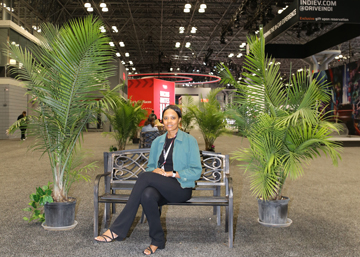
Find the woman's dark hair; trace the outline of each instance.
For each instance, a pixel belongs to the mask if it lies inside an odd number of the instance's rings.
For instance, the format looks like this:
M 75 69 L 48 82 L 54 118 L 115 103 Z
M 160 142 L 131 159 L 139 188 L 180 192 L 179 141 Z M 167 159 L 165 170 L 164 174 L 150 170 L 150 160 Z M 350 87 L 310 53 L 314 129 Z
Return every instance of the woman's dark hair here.
M 149 116 L 147 120 L 145 121 L 144 126 L 146 126 L 150 124 L 151 124 L 152 127 L 156 126 L 155 125 L 155 118 L 153 116 Z
M 177 114 L 180 119 L 182 116 L 181 110 L 178 106 L 174 105 L 169 105 L 163 110 L 162 114 L 162 118 L 163 117 L 166 110 L 170 109 L 174 110 Z

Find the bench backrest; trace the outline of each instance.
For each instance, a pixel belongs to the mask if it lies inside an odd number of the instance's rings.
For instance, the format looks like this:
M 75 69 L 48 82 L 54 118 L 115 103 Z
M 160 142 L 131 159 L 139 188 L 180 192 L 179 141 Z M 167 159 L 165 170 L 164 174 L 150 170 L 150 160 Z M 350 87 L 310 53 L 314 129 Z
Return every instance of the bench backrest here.
M 150 148 L 126 150 L 111 152 L 104 152 L 104 172 L 111 172 L 110 181 L 112 183 L 134 183 L 138 176 L 146 169 L 150 152 Z M 215 184 L 220 185 L 225 185 L 225 174 L 229 174 L 229 156 L 207 151 L 200 151 L 201 160 L 203 169 L 201 178 L 197 181 L 197 185 Z
M 140 141 L 139 148 L 150 148 L 152 143 L 154 140 L 154 139 L 163 134 L 163 132 L 159 131 L 149 131 L 145 132 L 141 132 L 140 135 Z

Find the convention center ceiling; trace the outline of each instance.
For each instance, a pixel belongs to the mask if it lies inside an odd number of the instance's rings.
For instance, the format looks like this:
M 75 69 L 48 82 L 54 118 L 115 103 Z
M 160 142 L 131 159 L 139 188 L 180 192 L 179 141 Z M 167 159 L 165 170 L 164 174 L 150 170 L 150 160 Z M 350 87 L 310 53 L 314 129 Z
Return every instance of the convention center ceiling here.
M 235 76 L 240 76 L 246 50 L 245 42 L 249 33 L 256 33 L 261 24 L 265 26 L 279 15 L 288 6 L 294 1 L 278 0 L 140 0 L 95 1 L 73 0 L 0 0 L 4 4 L 12 5 L 12 18 L 14 22 L 22 24 L 27 30 L 36 29 L 38 25 L 45 21 L 60 25 L 71 18 L 80 17 L 91 14 L 98 16 L 105 22 L 104 32 L 110 36 L 118 53 L 118 57 L 129 69 L 130 73 L 183 72 L 187 73 L 198 72 L 207 74 L 213 72 L 214 66 L 220 62 L 226 63 L 232 70 Z M 342 25 L 342 22 L 302 22 L 293 25 L 276 38 L 272 40 L 270 44 L 305 44 Z M 334 59 L 329 66 L 335 66 L 351 61 L 358 60 L 360 56 L 360 43 L 359 36 L 326 49 L 341 50 L 342 58 Z M 291 66 L 292 72 L 305 67 L 309 67 L 309 62 L 299 58 L 277 58 L 277 62 L 281 63 L 281 73 L 285 76 L 289 76 Z

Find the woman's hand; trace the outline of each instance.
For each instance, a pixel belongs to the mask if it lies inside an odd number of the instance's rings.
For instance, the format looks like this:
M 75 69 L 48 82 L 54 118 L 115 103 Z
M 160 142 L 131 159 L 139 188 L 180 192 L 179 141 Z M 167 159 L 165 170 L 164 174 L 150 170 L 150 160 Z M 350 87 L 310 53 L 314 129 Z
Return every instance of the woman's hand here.
M 152 171 L 152 172 L 165 176 L 167 176 L 167 171 L 166 173 L 163 169 L 159 168 L 157 168 Z

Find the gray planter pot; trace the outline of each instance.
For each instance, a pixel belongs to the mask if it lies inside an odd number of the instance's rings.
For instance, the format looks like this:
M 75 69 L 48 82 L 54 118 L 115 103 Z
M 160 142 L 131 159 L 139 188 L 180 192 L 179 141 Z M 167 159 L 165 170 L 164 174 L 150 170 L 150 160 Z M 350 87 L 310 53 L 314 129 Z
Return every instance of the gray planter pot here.
M 292 221 L 291 220 L 287 218 L 288 208 L 288 203 L 290 199 L 287 197 L 282 197 L 285 198 L 281 200 L 265 201 L 258 199 L 259 215 L 259 223 L 266 226 L 283 227 L 289 226 L 290 225 Z
M 64 202 L 58 202 L 48 203 L 44 205 L 45 218 L 45 222 L 44 226 L 48 227 L 49 228 L 56 228 L 67 227 L 69 228 L 75 225 L 76 225 L 75 218 L 75 213 L 76 199 L 74 198 L 68 198 L 73 200 L 74 201 Z

